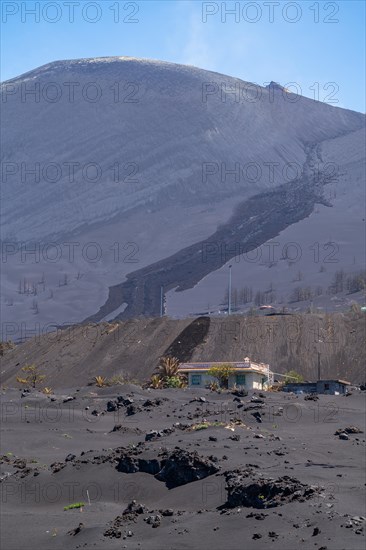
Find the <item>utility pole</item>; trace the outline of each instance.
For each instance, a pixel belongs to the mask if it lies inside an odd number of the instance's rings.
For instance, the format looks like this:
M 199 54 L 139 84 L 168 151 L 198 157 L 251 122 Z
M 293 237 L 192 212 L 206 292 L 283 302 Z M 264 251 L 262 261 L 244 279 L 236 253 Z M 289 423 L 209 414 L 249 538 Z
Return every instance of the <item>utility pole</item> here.
M 163 295 L 164 297 L 163 290 L 163 286 L 161 286 L 160 305 L 160 317 L 163 317 Z
M 322 379 L 321 378 L 321 359 L 320 346 L 318 345 L 318 349 L 317 353 L 318 357 L 318 380 Z M 321 339 L 318 339 L 318 344 L 324 343 L 323 342 Z
M 228 315 L 232 314 L 231 313 L 231 299 L 232 289 L 231 291 L 232 285 L 232 275 L 231 271 L 232 269 L 232 265 L 229 265 L 229 276 L 228 295 Z

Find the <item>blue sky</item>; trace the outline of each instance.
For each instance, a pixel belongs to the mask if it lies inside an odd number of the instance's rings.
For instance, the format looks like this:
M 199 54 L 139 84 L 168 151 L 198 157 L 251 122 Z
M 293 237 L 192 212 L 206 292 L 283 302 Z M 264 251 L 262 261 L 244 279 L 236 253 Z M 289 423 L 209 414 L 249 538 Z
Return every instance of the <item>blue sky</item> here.
M 135 1 L 106 0 L 93 2 L 88 0 L 2 1 L 1 80 L 6 80 L 51 61 L 84 57 L 127 56 L 150 58 L 188 64 L 234 76 L 262 85 L 274 79 L 284 85 L 294 81 L 304 95 L 342 107 L 365 112 L 365 68 L 365 4 L 364 0 L 328 1 L 300 0 L 296 2 L 281 1 L 203 2 L 195 0 Z

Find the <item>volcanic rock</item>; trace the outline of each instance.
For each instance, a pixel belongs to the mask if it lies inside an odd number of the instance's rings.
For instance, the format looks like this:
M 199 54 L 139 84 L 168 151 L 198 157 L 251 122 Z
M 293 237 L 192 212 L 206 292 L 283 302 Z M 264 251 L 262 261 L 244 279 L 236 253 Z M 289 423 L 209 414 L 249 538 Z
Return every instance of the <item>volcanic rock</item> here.
M 252 470 L 242 470 L 238 469 L 225 474 L 227 484 L 226 488 L 228 493 L 227 498 L 226 507 L 231 508 L 242 506 L 262 509 L 274 507 L 295 501 L 304 501 L 313 497 L 319 490 L 316 488 L 302 483 L 297 479 L 286 476 L 281 477 L 277 479 L 265 478 L 259 475 Z
M 191 452 L 181 449 L 177 449 L 164 460 L 164 464 L 160 472 L 155 477 L 159 480 L 165 482 L 168 488 L 174 488 L 201 479 L 203 479 L 217 472 L 219 469 L 212 461 L 207 458 L 199 456 L 196 451 Z

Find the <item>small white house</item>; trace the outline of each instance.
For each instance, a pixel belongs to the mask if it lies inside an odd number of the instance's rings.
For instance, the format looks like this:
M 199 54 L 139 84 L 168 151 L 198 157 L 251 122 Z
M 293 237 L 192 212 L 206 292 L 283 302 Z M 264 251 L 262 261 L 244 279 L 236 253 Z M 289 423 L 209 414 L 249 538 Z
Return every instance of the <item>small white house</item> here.
M 273 374 L 270 370 L 268 364 L 260 363 L 255 363 L 247 357 L 241 362 L 233 362 L 229 361 L 213 362 L 181 363 L 179 367 L 179 372 L 188 376 L 188 387 L 205 387 L 218 380 L 208 374 L 209 369 L 215 366 L 226 365 L 230 365 L 235 372 L 229 377 L 228 384 L 228 388 L 239 387 L 247 389 L 258 389 L 263 390 L 273 383 Z

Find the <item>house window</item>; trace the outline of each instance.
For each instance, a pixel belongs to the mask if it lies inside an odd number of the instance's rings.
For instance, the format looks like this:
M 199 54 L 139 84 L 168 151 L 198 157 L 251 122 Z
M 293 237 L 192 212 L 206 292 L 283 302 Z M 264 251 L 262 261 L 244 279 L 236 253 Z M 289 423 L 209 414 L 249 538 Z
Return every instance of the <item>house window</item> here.
M 236 374 L 236 384 L 240 386 L 245 386 L 245 374 Z
M 329 390 L 330 388 L 330 384 L 329 383 L 325 383 L 324 386 L 324 390 Z
M 191 377 L 191 385 L 201 386 L 201 375 L 197 374 L 192 374 Z

